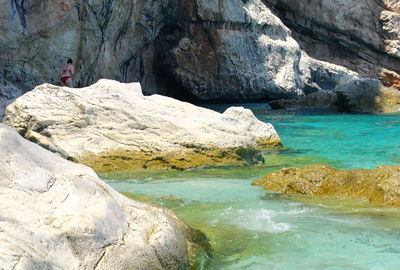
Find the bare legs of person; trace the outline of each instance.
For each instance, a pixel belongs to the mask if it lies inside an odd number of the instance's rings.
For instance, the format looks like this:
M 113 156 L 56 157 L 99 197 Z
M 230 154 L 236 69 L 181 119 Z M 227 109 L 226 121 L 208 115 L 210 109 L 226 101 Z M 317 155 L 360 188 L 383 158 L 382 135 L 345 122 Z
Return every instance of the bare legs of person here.
M 61 77 L 60 79 L 60 83 L 62 87 L 66 86 L 71 88 L 73 87 L 72 78 L 70 77 L 66 79 L 64 78 L 66 77 Z
M 73 87 L 72 79 L 70 78 L 69 77 L 66 81 L 66 86 L 67 86 L 71 88 Z

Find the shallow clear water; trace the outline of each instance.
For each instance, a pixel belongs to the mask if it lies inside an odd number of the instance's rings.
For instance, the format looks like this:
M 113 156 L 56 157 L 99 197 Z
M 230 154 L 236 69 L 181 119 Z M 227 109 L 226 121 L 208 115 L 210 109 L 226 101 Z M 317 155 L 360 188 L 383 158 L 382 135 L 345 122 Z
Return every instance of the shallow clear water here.
M 131 192 L 136 199 L 157 203 L 170 208 L 190 225 L 205 232 L 210 240 L 214 250 L 214 255 L 207 269 L 293 269 L 299 270 L 318 269 L 400 269 L 400 210 L 371 206 L 366 201 L 326 200 L 309 199 L 299 196 L 284 196 L 266 192 L 259 187 L 251 186 L 253 180 L 268 173 L 287 166 L 300 166 L 316 163 L 324 163 L 340 168 L 372 168 L 380 164 L 392 165 L 400 163 L 400 115 L 333 114 L 322 111 L 269 111 L 267 106 L 260 104 L 247 104 L 261 120 L 273 123 L 281 137 L 285 148 L 280 151 L 275 150 L 266 152 L 266 164 L 262 166 L 235 168 L 236 167 L 195 169 L 181 172 L 154 172 L 131 175 L 107 175 L 107 177 L 120 180 L 107 180 L 113 187 L 122 192 Z M 223 111 L 224 105 L 212 105 L 213 109 Z

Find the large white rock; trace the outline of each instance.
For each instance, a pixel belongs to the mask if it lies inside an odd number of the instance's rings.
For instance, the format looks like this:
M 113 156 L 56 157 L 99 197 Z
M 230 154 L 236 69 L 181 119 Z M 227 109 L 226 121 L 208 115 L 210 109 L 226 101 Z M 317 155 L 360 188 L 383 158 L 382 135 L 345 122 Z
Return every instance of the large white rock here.
M 40 86 L 20 97 L 13 103 L 7 107 L 5 119 L 5 123 L 15 128 L 27 138 L 53 151 L 58 152 L 65 157 L 80 160 L 84 156 L 100 154 L 107 152 L 123 151 L 152 155 L 162 153 L 169 153 L 170 158 L 180 159 L 190 152 L 198 154 L 203 152 L 206 157 L 211 150 L 232 151 L 242 151 L 238 154 L 243 157 L 242 148 L 254 149 L 255 147 L 280 143 L 279 137 L 272 125 L 259 121 L 250 110 L 238 107 L 230 108 L 222 114 L 159 95 L 143 96 L 139 83 L 124 84 L 109 80 L 102 80 L 89 87 L 78 89 L 64 88 L 46 84 Z M 149 159 L 155 158 L 151 155 Z M 200 163 L 196 165 L 205 165 Z
M 188 248 L 193 247 L 193 243 L 189 242 L 186 237 L 191 235 L 191 230 L 179 220 L 173 213 L 168 210 L 131 200 L 118 193 L 98 178 L 91 169 L 82 165 L 72 163 L 24 139 L 8 127 L 0 125 L 0 269 L 184 269 L 189 268 Z

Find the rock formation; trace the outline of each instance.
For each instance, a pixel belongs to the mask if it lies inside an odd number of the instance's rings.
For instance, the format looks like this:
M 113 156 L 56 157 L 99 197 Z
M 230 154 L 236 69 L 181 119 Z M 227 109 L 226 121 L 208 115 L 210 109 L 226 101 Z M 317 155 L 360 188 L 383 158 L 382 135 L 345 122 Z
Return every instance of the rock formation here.
M 282 99 L 270 101 L 268 104 L 270 105 L 272 109 L 276 110 L 281 109 L 294 109 L 313 108 L 328 109 L 332 108 L 337 101 L 338 100 L 337 95 L 334 91 L 316 91 L 318 92 L 311 93 L 303 97 L 295 99 Z M 337 108 L 339 107 L 334 107 Z
M 208 1 L 202 0 L 168 1 L 141 1 L 114 0 L 106 1 L 40 0 L 26 1 L 14 0 L 0 4 L 0 45 L 2 49 L 0 56 L 0 86 L 14 87 L 27 91 L 44 82 L 57 84 L 60 69 L 68 57 L 74 58 L 77 71 L 75 78 L 75 86 L 88 86 L 101 78 L 109 78 L 124 82 L 139 81 L 147 93 L 164 93 L 182 98 L 213 99 L 265 99 L 270 100 L 283 97 L 295 97 L 309 91 L 328 90 L 356 75 L 346 69 L 311 59 L 301 51 L 299 45 L 291 36 L 290 30 L 259 0 L 250 0 L 245 4 L 239 0 Z
M 357 75 L 343 68 L 309 58 L 306 54 L 302 53 L 298 44 L 291 36 L 291 32 L 260 0 L 240 1 L 215 1 L 197 0 L 194 5 L 188 5 L 188 1 L 182 1 L 180 6 L 171 9 L 170 16 L 177 14 L 184 14 L 177 18 L 167 29 L 163 28 L 157 41 L 157 45 L 165 51 L 159 54 L 159 69 L 173 81 L 176 88 L 181 89 L 197 99 L 263 99 L 272 100 L 280 97 L 287 98 L 300 96 L 310 91 L 325 90 L 330 90 L 335 86 Z M 171 41 L 171 35 L 175 37 Z
M 269 102 L 271 108 L 276 109 L 301 108 L 329 108 L 336 111 L 347 112 L 374 113 L 393 113 L 400 112 L 400 92 L 396 89 L 385 87 L 378 80 L 366 79 L 359 79 L 337 86 L 333 91 L 318 91 L 296 99 L 280 99 Z
M 208 100 L 223 99 L 237 99 L 241 100 L 295 98 L 321 90 L 331 90 L 357 76 L 379 78 L 388 86 L 395 87 L 399 86 L 400 40 L 400 19 L 398 3 L 393 0 L 375 1 L 333 0 L 322 3 L 318 0 L 305 1 L 277 0 L 222 0 L 146 1 L 110 0 L 106 1 L 40 0 L 25 1 L 14 0 L 0 3 L 0 48 L 0 99 L 5 96 L 3 88 L 16 88 L 25 92 L 44 82 L 57 84 L 59 70 L 68 57 L 74 58 L 77 71 L 75 78 L 75 86 L 87 86 L 104 77 L 124 82 L 139 81 L 146 93 L 159 93 L 179 98 Z
M 37 143 L 50 150 L 59 153 L 66 158 L 76 160 L 92 167 L 97 171 L 132 170 L 151 168 L 156 169 L 165 169 L 169 168 L 182 169 L 206 165 L 249 164 L 260 162 L 263 158 L 256 148 L 260 147 L 280 144 L 280 139 L 272 125 L 261 122 L 249 110 L 238 107 L 231 107 L 222 114 L 159 95 L 143 96 L 139 83 L 124 84 L 103 79 L 96 84 L 82 89 L 64 88 L 46 84 L 40 86 L 20 97 L 13 103 L 7 107 L 5 123 L 13 127 L 26 138 Z
M 13 0 L 0 3 L 0 45 L 2 49 L 0 53 L 0 85 L 12 85 L 25 91 L 30 90 L 36 86 L 45 82 L 57 84 L 60 70 L 68 57 L 74 58 L 76 69 L 75 86 L 89 85 L 101 78 L 110 78 L 122 81 L 140 81 L 149 90 L 153 89 L 152 68 L 153 42 L 164 19 L 161 9 L 163 4 L 159 1 L 137 1 L 119 0 L 99 1 L 91 0 L 85 1 L 63 0 L 35 0 L 29 1 Z
M 196 250 L 201 251 L 202 247 L 195 242 L 203 239 L 200 232 L 196 232 L 184 224 L 169 210 L 131 200 L 118 193 L 98 178 L 94 172 L 88 167 L 70 162 L 24 139 L 13 130 L 0 123 L 0 192 L 1 196 L 0 207 L 0 264 L 2 269 L 188 269 L 190 264 L 194 262 Z
M 372 170 L 363 169 L 345 170 L 338 170 L 325 165 L 311 165 L 301 168 L 286 168 L 270 174 L 253 182 L 253 184 L 264 187 L 264 189 L 275 192 L 289 194 L 301 194 L 313 196 L 336 198 L 367 198 L 373 203 L 387 206 L 400 207 L 400 166 L 391 167 L 389 166 L 381 166 Z
M 398 0 L 367 0 L 363 1 L 343 0 L 322 1 L 318 0 L 303 1 L 281 0 L 263 0 L 275 13 L 293 32 L 293 36 L 299 43 L 302 49 L 314 58 L 344 66 L 358 73 L 364 77 L 386 80 L 386 73 L 400 74 L 400 6 Z M 396 86 L 390 83 L 385 86 Z
M 339 86 L 334 91 L 337 95 L 337 100 L 333 107 L 340 111 L 353 112 L 376 113 L 391 113 L 400 112 L 400 90 L 384 87 L 378 80 L 365 79 L 353 81 Z

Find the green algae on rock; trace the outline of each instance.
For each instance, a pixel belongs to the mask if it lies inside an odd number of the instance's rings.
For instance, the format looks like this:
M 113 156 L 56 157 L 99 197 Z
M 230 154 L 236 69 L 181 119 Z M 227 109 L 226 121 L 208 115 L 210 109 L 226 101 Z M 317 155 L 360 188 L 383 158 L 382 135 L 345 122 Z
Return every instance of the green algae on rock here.
M 376 204 L 394 207 L 400 207 L 400 165 L 392 167 L 390 166 L 380 166 L 375 169 L 370 170 L 366 169 L 340 170 L 324 165 L 317 164 L 308 166 L 301 168 L 285 168 L 254 181 L 253 184 L 260 186 L 267 190 L 280 193 L 291 194 L 300 194 L 336 198 L 366 198 L 371 202 Z
M 98 154 L 90 154 L 79 157 L 76 161 L 92 168 L 97 172 L 101 173 L 114 172 L 133 172 L 143 170 L 170 170 L 168 169 L 182 170 L 204 166 L 218 166 L 241 165 L 253 165 L 264 161 L 261 151 L 250 148 L 242 148 L 223 149 L 214 148 L 204 149 L 189 149 L 161 152 L 146 152 L 123 150 L 114 150 L 102 152 Z

